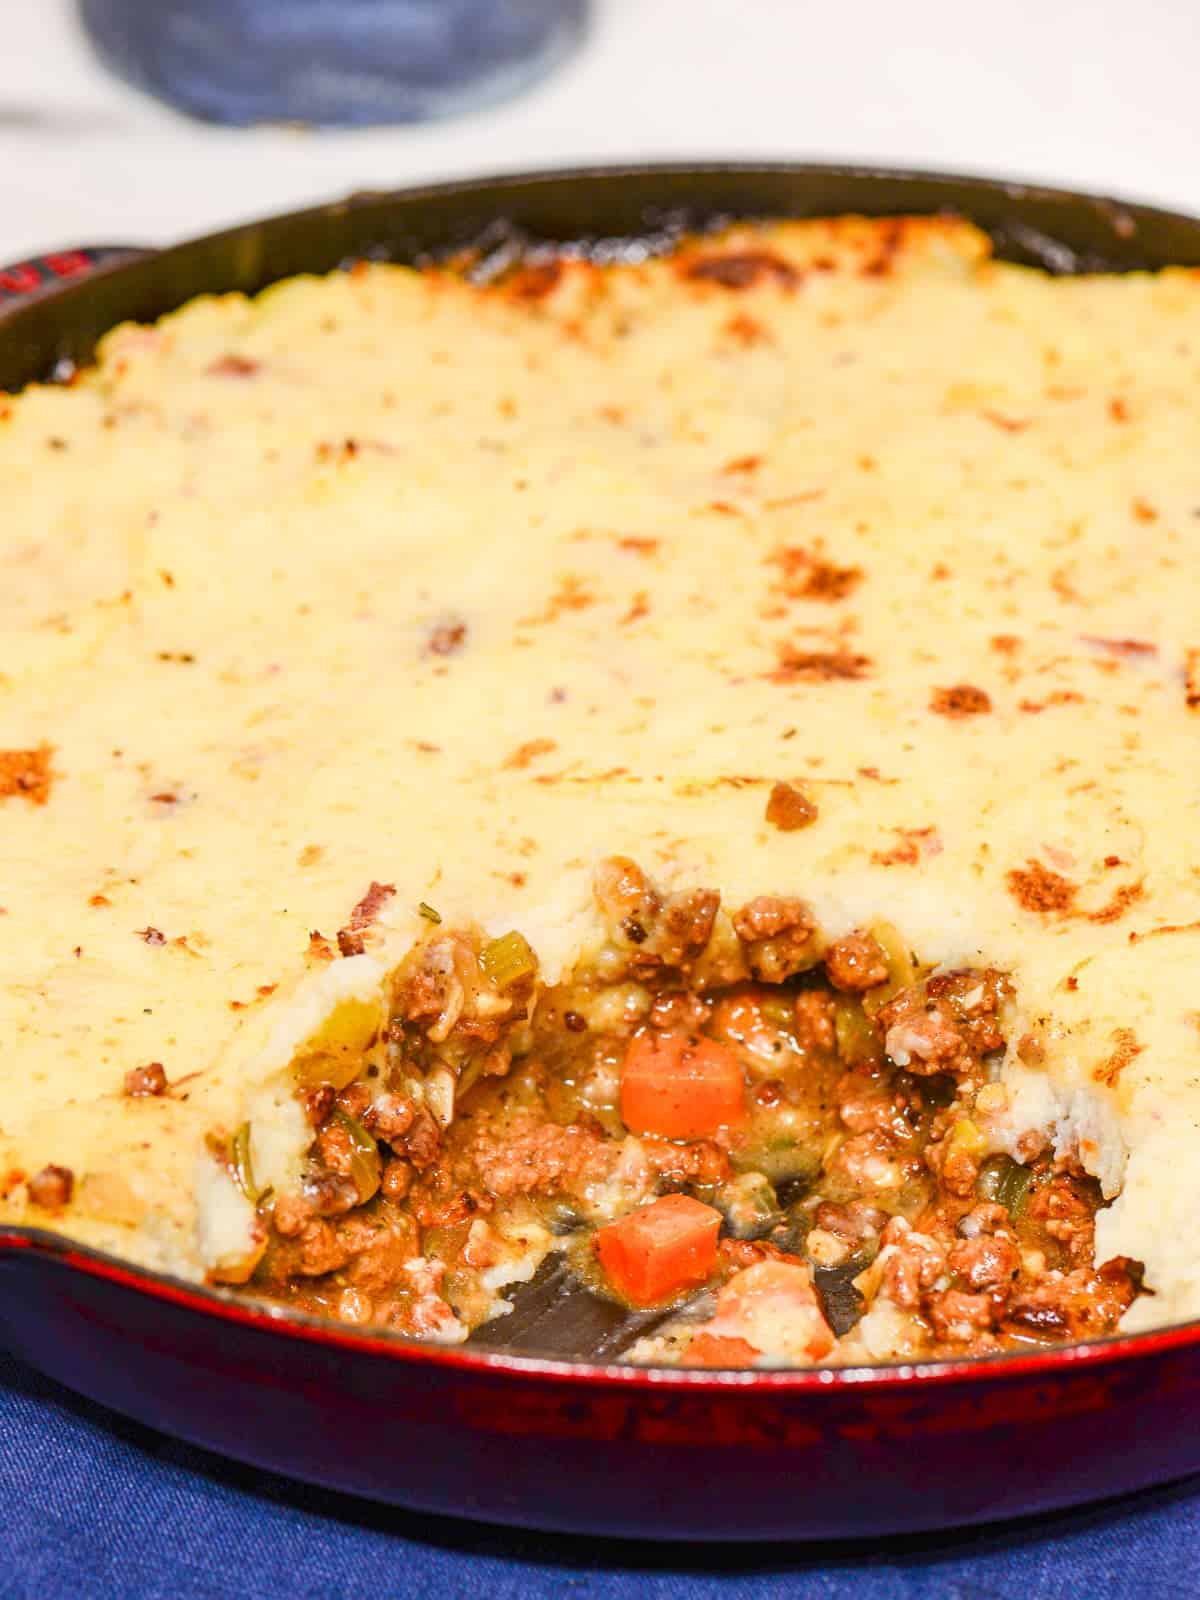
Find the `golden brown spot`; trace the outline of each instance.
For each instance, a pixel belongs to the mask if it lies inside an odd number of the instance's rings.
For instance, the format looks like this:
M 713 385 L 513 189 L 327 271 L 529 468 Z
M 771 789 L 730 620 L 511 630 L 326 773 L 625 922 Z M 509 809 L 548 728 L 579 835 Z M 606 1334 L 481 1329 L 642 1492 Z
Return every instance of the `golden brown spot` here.
M 31 750 L 0 750 L 0 798 L 21 797 L 38 806 L 45 805 L 49 797 L 53 775 L 50 766 L 52 748 L 48 743 Z
M 109 907 L 112 902 L 108 897 L 100 893 L 96 893 L 89 897 L 88 905 L 95 908 Z
M 1010 892 L 1022 908 L 1040 914 L 1065 914 L 1072 910 L 1079 886 L 1065 877 L 1047 868 L 1040 862 L 1030 859 L 1024 869 L 1010 869 L 1005 878 Z
M 1071 578 L 1069 567 L 1060 567 L 1051 574 L 1050 585 L 1060 600 L 1069 603 L 1077 603 L 1081 601 L 1081 597 Z
M 1004 431 L 1015 433 L 1023 431 L 1029 426 L 1028 420 L 1021 420 L 1010 418 L 992 410 L 984 410 L 980 414 L 983 420 Z
M 809 826 L 817 820 L 819 814 L 817 806 L 801 788 L 783 781 L 778 781 L 773 785 L 765 810 L 765 820 L 781 831 L 787 832 L 799 830 Z
M 1020 649 L 1022 642 L 1018 636 L 1007 634 L 1000 634 L 992 637 L 990 641 L 991 648 L 999 654 L 1012 655 Z
M 1129 908 L 1143 897 L 1144 891 L 1143 883 L 1139 880 L 1135 883 L 1119 887 L 1107 903 L 1097 910 L 1087 913 L 1087 920 L 1100 924 L 1106 924 L 1119 920 Z
M 647 556 L 657 553 L 660 543 L 659 538 L 639 536 L 621 536 L 617 542 L 621 549 L 638 555 Z
M 522 626 L 554 622 L 564 613 L 582 611 L 595 603 L 595 598 L 580 578 L 573 574 L 564 574 L 560 578 L 542 613 L 525 619 Z
M 1036 714 L 1053 707 L 1069 704 L 1084 704 L 1084 696 L 1075 691 L 1058 690 L 1053 692 L 1040 702 L 1029 699 L 1023 699 L 1018 704 L 1018 710 L 1027 713 Z
M 894 260 L 902 245 L 906 230 L 905 220 L 901 218 L 890 218 L 882 220 L 874 230 L 875 252 L 860 268 L 862 275 L 879 277 L 890 275 L 894 264 Z
M 1132 506 L 1133 515 L 1138 521 L 1149 523 L 1158 520 L 1159 513 L 1153 505 L 1142 497 L 1135 497 Z
M 1136 658 L 1156 655 L 1159 649 L 1154 643 L 1130 638 L 1116 639 L 1093 636 L 1081 636 L 1081 642 L 1099 649 L 1112 656 L 1119 658 Z
M 297 859 L 297 864 L 303 868 L 314 866 L 322 859 L 324 852 L 321 846 L 314 844 L 309 844 L 303 848 Z
M 812 503 L 823 498 L 825 494 L 824 489 L 813 489 L 794 493 L 783 497 L 764 501 L 764 508 L 770 511 L 789 508 L 796 505 Z
M 547 262 L 526 265 L 517 269 L 503 282 L 503 288 L 510 299 L 520 302 L 534 302 L 543 299 L 555 289 L 562 278 L 564 269 L 561 261 L 553 260 Z
M 1126 401 L 1120 397 L 1113 397 L 1108 403 L 1108 413 L 1113 422 L 1124 423 L 1129 421 L 1129 410 Z
M 1038 1066 L 1044 1062 L 1046 1053 L 1044 1044 L 1037 1036 L 1031 1033 L 1026 1033 L 1019 1039 L 1016 1047 L 1019 1059 L 1027 1065 Z
M 134 932 L 148 945 L 158 947 L 164 946 L 167 942 L 165 934 L 157 928 L 150 925 Z
M 260 362 L 241 354 L 229 353 L 213 361 L 206 370 L 209 375 L 236 378 L 247 378 L 256 375 L 260 369 Z
M 765 342 L 770 337 L 759 321 L 744 313 L 739 313 L 724 323 L 724 332 L 746 348 Z
M 1113 1030 L 1112 1037 L 1115 1047 L 1110 1056 L 1093 1070 L 1092 1076 L 1094 1080 L 1110 1088 L 1116 1088 L 1121 1072 L 1146 1048 L 1140 1044 L 1134 1031 L 1129 1028 L 1121 1027 Z
M 354 906 L 347 923 L 338 932 L 336 937 L 339 951 L 345 957 L 365 953 L 365 932 L 372 926 L 380 909 L 395 893 L 395 886 L 372 881 L 366 893 Z M 310 949 L 313 942 L 310 936 Z
M 845 599 L 852 593 L 863 577 L 862 568 L 838 566 L 823 559 L 817 551 L 798 546 L 777 546 L 766 558 L 768 563 L 779 568 L 782 575 L 779 583 L 773 588 L 788 598 L 835 602 Z
M 630 625 L 644 618 L 650 614 L 651 607 L 648 593 L 644 590 L 640 590 L 635 593 L 627 610 L 619 620 L 619 625 L 623 626 Z
M 730 291 L 740 291 L 760 284 L 773 283 L 784 289 L 794 289 L 800 280 L 800 274 L 787 261 L 772 252 L 757 250 L 694 257 L 681 261 L 679 269 L 681 276 L 690 281 L 712 283 Z
M 319 441 L 316 446 L 317 459 L 324 462 L 331 461 L 345 463 L 354 460 L 360 452 L 360 443 L 352 438 L 346 438 L 336 444 L 328 441 Z
M 720 470 L 723 475 L 751 474 L 758 470 L 762 464 L 763 459 L 761 455 L 746 455 L 727 462 Z
M 933 689 L 928 708 L 933 712 L 953 720 L 959 720 L 990 712 L 992 708 L 990 698 L 984 690 L 971 685 L 959 685 Z
M 556 741 L 546 738 L 537 738 L 521 744 L 502 763 L 503 769 L 514 770 L 522 770 L 528 767 L 532 761 L 541 755 L 552 752 L 557 749 Z
M 307 953 L 310 958 L 325 961 L 332 960 L 334 956 L 333 948 L 329 940 L 317 930 L 310 930 Z
M 772 780 L 757 776 L 741 774 L 726 774 L 703 779 L 683 779 L 674 786 L 679 794 L 696 795 L 722 788 L 731 788 L 737 790 L 764 785 Z
M 928 826 L 919 829 L 895 828 L 891 830 L 897 835 L 897 844 L 888 850 L 872 852 L 871 862 L 885 867 L 898 865 L 911 866 L 918 865 L 923 856 L 940 854 L 942 847 L 941 841 L 934 827 Z
M 456 618 L 448 618 L 436 624 L 430 632 L 426 645 L 427 654 L 443 657 L 455 654 L 464 646 L 468 632 L 466 622 Z
M 833 651 L 815 652 L 801 650 L 789 644 L 783 643 L 778 646 L 778 665 L 765 677 L 773 683 L 848 681 L 862 679 L 869 675 L 873 665 L 870 657 L 849 651 L 843 647 Z
M 230 1009 L 236 1011 L 244 1010 L 270 997 L 276 991 L 278 984 L 265 984 L 257 986 L 255 998 L 249 1001 L 230 1000 L 229 1005 Z
M 1190 647 L 1185 653 L 1185 704 L 1190 711 L 1200 707 L 1200 649 Z

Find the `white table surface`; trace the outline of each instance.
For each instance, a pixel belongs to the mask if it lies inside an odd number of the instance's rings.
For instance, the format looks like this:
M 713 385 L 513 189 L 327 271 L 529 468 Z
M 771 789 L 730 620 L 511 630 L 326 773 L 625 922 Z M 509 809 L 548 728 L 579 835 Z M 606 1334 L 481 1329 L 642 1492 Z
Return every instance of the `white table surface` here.
M 847 159 L 1040 179 L 1200 210 L 1200 14 L 1196 0 L 1053 0 L 859 0 L 835 4 L 788 0 L 596 0 L 592 34 L 575 58 L 526 96 L 474 116 L 416 127 L 320 134 L 279 129 L 227 130 L 189 122 L 113 80 L 90 56 L 69 0 L 0 0 L 0 264 L 50 247 L 92 243 L 158 243 L 353 191 L 449 176 L 587 161 L 710 156 Z

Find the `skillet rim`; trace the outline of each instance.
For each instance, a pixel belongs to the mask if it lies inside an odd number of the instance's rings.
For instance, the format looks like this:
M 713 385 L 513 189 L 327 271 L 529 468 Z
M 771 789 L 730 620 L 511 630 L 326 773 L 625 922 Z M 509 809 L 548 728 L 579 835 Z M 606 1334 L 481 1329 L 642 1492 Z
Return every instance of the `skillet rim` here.
M 371 1332 L 220 1289 L 198 1285 L 168 1273 L 153 1271 L 46 1229 L 7 1224 L 0 1227 L 0 1266 L 26 1258 L 62 1267 L 221 1321 L 353 1353 L 436 1367 L 445 1371 L 575 1381 L 591 1386 L 661 1390 L 665 1388 L 727 1393 L 732 1389 L 774 1395 L 866 1388 L 876 1391 L 1003 1379 L 1038 1379 L 1164 1355 L 1174 1350 L 1200 1347 L 1200 1318 L 1132 1334 L 1120 1334 L 1027 1352 L 841 1367 L 820 1366 L 771 1369 L 688 1369 L 562 1359 L 422 1341 L 385 1330 Z

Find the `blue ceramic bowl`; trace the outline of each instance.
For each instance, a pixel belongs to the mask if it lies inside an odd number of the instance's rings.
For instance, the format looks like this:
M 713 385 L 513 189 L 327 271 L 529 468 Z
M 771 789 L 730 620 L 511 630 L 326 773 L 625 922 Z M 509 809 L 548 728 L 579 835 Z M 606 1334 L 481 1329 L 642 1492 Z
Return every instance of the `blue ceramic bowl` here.
M 558 63 L 582 37 L 589 0 L 79 0 L 83 24 L 102 59 L 124 79 L 188 114 L 229 125 L 280 122 L 334 126 L 413 122 L 463 113 L 519 92 Z

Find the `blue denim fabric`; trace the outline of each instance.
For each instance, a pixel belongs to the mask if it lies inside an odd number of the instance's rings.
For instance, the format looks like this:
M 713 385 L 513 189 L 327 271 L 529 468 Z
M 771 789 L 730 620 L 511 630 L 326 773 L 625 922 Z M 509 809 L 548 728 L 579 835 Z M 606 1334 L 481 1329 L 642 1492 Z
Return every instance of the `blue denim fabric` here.
M 545 1535 L 409 1515 L 235 1466 L 114 1417 L 0 1355 L 0 1600 L 52 1600 L 98 1596 L 274 1600 L 379 1600 L 415 1596 L 455 1600 L 856 1600 L 1121 1600 L 1194 1600 L 1200 1589 L 1196 1553 L 1200 1532 L 1200 1483 L 1195 1482 L 1082 1512 L 985 1531 L 929 1536 L 865 1546 L 662 1546 Z

